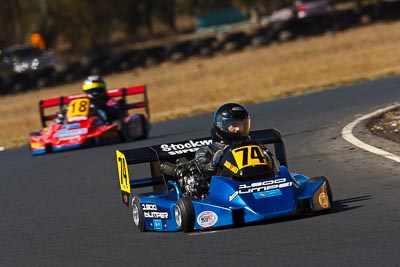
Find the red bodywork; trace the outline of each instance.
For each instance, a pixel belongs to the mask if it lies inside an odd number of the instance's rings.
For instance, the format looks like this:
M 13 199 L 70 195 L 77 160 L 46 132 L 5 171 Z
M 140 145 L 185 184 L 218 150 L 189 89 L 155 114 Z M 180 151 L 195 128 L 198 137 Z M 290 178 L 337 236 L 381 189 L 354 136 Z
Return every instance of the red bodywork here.
M 32 155 L 37 155 L 66 150 L 97 145 L 107 144 L 147 137 L 149 128 L 149 116 L 148 103 L 145 85 L 110 90 L 106 93 L 112 98 L 117 100 L 125 116 L 117 123 L 107 124 L 100 118 L 95 115 L 80 116 L 68 117 L 62 122 L 56 120 L 58 112 L 54 112 L 46 115 L 45 111 L 52 107 L 59 107 L 59 111 L 69 104 L 78 103 L 88 104 L 90 107 L 88 96 L 85 94 L 47 99 L 41 100 L 39 103 L 40 117 L 43 128 L 29 135 L 30 148 Z M 143 95 L 143 101 L 131 103 L 127 103 L 127 95 Z M 145 108 L 146 117 L 144 114 L 128 114 L 129 109 Z

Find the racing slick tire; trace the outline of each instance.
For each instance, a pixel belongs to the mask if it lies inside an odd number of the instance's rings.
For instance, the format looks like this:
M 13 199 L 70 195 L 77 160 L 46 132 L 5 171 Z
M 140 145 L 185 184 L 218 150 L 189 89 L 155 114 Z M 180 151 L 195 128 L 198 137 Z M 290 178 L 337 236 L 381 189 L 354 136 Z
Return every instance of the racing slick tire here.
M 146 231 L 145 226 L 145 220 L 142 208 L 139 197 L 135 196 L 133 202 L 133 207 L 132 211 L 133 221 L 136 226 L 139 230 L 139 231 L 144 232 Z
M 195 219 L 195 214 L 194 209 L 191 198 L 187 197 L 185 197 L 178 199 L 178 200 L 175 207 L 175 220 L 180 230 L 184 232 L 189 232 L 193 231 L 194 227 Z
M 128 123 L 123 123 L 120 121 L 116 122 L 118 126 L 120 134 L 120 137 L 121 141 L 125 142 L 129 142 L 133 140 L 140 139 L 144 139 L 148 138 L 149 132 L 149 124 L 147 118 L 142 114 L 137 114 L 139 115 L 135 116 L 136 120 L 135 121 L 135 125 L 133 126 Z M 131 132 L 131 127 L 135 127 L 136 128 L 132 134 Z
M 142 133 L 143 133 L 142 137 L 143 139 L 147 139 L 149 134 L 149 124 L 147 119 L 143 114 L 139 114 L 141 121 Z

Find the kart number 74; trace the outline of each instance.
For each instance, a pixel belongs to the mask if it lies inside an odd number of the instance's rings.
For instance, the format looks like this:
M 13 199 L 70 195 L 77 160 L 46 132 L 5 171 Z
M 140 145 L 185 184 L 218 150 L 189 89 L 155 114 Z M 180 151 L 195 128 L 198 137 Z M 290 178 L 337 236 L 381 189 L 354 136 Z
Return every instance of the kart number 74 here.
M 128 205 L 129 200 L 129 196 L 131 192 L 129 174 L 128 168 L 125 155 L 119 151 L 117 149 L 116 152 L 116 156 L 118 169 L 118 173 L 120 186 L 122 193 L 122 199 L 125 204 Z

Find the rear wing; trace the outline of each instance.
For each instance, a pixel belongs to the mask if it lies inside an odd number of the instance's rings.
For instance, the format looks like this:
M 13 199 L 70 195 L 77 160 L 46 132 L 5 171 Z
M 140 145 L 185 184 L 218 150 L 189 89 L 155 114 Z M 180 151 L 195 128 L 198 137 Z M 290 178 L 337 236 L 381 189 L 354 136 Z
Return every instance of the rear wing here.
M 119 98 L 119 102 L 121 105 L 122 109 L 126 111 L 132 109 L 140 108 L 144 108 L 148 119 L 150 119 L 150 115 L 146 87 L 145 85 L 141 85 L 137 86 L 129 87 L 125 88 L 113 89 L 107 91 L 108 96 L 114 98 Z M 56 118 L 58 112 L 51 112 L 47 115 L 44 111 L 51 107 L 56 107 L 58 106 L 60 110 L 74 99 L 87 97 L 87 94 L 80 94 L 78 95 L 66 96 L 62 96 L 55 98 L 48 99 L 44 99 L 39 101 L 39 110 L 42 127 L 46 127 L 46 122 Z M 143 94 L 143 100 L 136 102 L 128 103 L 127 98 L 128 95 L 138 95 Z
M 156 190 L 167 187 L 167 182 L 160 169 L 161 164 L 166 161 L 175 163 L 176 159 L 182 157 L 190 159 L 194 157 L 196 151 L 201 147 L 205 145 L 210 145 L 212 142 L 211 138 L 201 138 L 197 139 L 191 139 L 180 142 L 170 143 L 140 148 L 136 148 L 122 151 L 117 150 L 116 153 L 120 186 L 122 192 L 123 202 L 128 206 L 130 192 L 131 188 L 136 188 L 152 186 Z M 287 160 L 285 146 L 280 132 L 275 129 L 265 129 L 250 132 L 251 139 L 266 145 L 274 145 L 274 154 L 281 165 L 287 166 Z M 128 165 L 140 164 L 141 163 L 149 163 L 150 169 L 150 177 L 135 179 L 130 179 L 129 174 Z
M 126 111 L 131 109 L 144 108 L 148 119 L 150 119 L 150 113 L 149 109 L 147 92 L 146 87 L 145 85 L 138 85 L 140 86 L 136 86 L 125 88 L 115 89 L 107 91 L 108 96 L 114 98 L 120 98 L 120 104 L 122 104 L 122 109 Z M 127 100 L 127 96 L 130 95 L 139 95 L 139 94 L 143 95 L 143 100 L 141 101 L 129 103 Z

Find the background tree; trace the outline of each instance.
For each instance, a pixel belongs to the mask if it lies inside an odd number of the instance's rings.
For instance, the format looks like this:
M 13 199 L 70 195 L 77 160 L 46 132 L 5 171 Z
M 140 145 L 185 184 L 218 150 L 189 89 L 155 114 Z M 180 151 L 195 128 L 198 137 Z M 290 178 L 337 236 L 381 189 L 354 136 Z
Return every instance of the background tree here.
M 1 25 L 3 25 L 0 37 L 0 45 L 10 44 L 10 40 L 12 42 L 18 42 L 22 41 L 23 37 L 23 31 L 21 21 L 22 16 L 22 12 L 21 7 L 19 1 L 15 0 L 4 0 L 2 3 L 2 7 L 0 10 L 0 19 Z M 7 25 L 7 27 L 4 26 Z
M 115 0 L 111 1 L 97 0 L 28 0 L 3 0 L 0 12 L 0 21 L 3 26 L 0 32 L 0 47 L 27 42 L 34 31 L 42 34 L 49 45 L 68 47 L 72 51 L 96 51 L 109 49 L 115 40 L 116 33 L 130 42 L 138 41 L 146 37 L 156 36 L 160 33 L 160 29 L 172 33 L 176 33 L 180 31 L 177 21 L 177 16 L 188 18 L 214 10 L 226 7 L 238 7 L 247 12 L 258 10 L 261 15 L 268 14 L 284 4 L 291 4 L 292 0 Z M 371 2 L 379 3 L 381 0 L 351 0 L 358 6 Z M 347 0 L 338 0 L 334 2 L 342 2 Z

